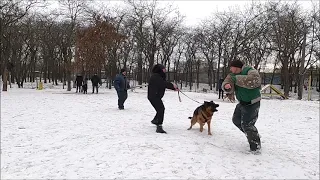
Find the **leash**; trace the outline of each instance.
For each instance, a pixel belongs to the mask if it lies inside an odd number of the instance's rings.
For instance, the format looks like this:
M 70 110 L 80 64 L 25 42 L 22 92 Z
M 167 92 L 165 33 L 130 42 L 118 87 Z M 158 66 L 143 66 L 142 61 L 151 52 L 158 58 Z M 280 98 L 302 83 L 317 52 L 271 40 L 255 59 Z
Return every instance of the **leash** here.
M 181 100 L 179 92 L 191 100 L 200 104 L 203 104 L 191 98 L 184 93 L 179 89 L 178 92 L 179 101 L 181 102 Z

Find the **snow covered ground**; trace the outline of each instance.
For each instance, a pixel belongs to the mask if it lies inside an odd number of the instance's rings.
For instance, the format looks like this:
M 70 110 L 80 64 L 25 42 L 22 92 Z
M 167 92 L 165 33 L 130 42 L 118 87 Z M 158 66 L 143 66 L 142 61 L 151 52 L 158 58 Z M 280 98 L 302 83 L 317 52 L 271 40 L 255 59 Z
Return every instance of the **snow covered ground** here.
M 114 89 L 100 89 L 99 94 L 91 94 L 91 87 L 86 95 L 74 93 L 75 89 L 67 93 L 65 89 L 48 88 L 41 91 L 33 89 L 21 89 L 13 88 L 6 92 L 1 92 L 1 179 L 38 179 L 42 178 L 69 179 L 111 179 L 115 178 L 128 179 L 209 179 L 319 179 L 319 101 L 309 101 L 266 99 L 262 100 L 259 117 L 256 125 L 262 137 L 262 154 L 256 155 L 246 153 L 249 149 L 245 136 L 232 124 L 231 117 L 236 104 L 218 100 L 217 94 L 188 92 L 185 94 L 198 101 L 211 100 L 220 104 L 219 111 L 214 115 L 212 123 L 212 136 L 207 136 L 207 126 L 201 134 L 197 123 L 191 131 L 186 130 L 190 124 L 189 118 L 198 104 L 181 95 L 182 102 L 179 102 L 177 92 L 167 91 L 163 100 L 166 108 L 165 114 L 164 127 L 168 134 L 155 134 L 155 127 L 150 122 L 156 113 L 148 101 L 145 89 L 138 89 L 134 92 L 129 91 L 129 97 L 125 104 L 125 111 L 117 110 L 117 98 Z

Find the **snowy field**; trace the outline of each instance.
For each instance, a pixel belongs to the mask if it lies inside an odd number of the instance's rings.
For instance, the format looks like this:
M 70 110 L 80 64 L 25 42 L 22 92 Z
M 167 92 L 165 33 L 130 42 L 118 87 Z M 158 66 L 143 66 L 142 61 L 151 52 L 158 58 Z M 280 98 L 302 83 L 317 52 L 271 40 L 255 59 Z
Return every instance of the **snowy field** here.
M 136 92 L 128 92 L 129 97 L 125 104 L 125 110 L 121 111 L 117 109 L 117 97 L 114 89 L 100 89 L 99 94 L 91 94 L 91 85 L 87 95 L 75 93 L 75 89 L 67 93 L 65 89 L 49 88 L 41 91 L 33 89 L 21 89 L 13 88 L 6 92 L 1 92 L 1 179 L 40 179 L 44 178 L 57 179 L 142 179 L 252 179 L 319 179 L 319 101 L 308 101 L 268 99 L 262 99 L 259 117 L 256 125 L 262 138 L 262 153 L 258 155 L 248 153 L 249 147 L 245 136 L 233 124 L 231 118 L 236 104 L 218 100 L 217 94 L 188 92 L 185 94 L 198 101 L 211 100 L 220 104 L 219 111 L 214 115 L 212 123 L 212 136 L 207 136 L 207 125 L 201 134 L 197 123 L 191 131 L 186 130 L 190 125 L 189 118 L 198 104 L 181 95 L 182 102 L 179 102 L 177 92 L 167 91 L 163 100 L 166 108 L 165 114 L 164 127 L 168 134 L 155 134 L 155 126 L 150 123 L 155 113 L 147 98 L 146 90 L 137 88 Z

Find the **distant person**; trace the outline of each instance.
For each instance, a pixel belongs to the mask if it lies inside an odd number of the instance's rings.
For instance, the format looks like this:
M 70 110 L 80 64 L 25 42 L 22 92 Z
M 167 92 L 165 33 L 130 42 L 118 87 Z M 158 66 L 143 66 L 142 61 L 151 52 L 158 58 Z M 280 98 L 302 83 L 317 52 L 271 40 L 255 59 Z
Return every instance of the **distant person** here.
M 219 91 L 219 95 L 218 99 L 221 99 L 219 98 L 223 99 L 224 95 L 224 91 L 222 89 L 222 84 L 224 80 L 225 79 L 219 79 L 219 84 L 218 85 Z
M 120 73 L 116 75 L 114 82 L 114 86 L 116 90 L 118 97 L 118 108 L 121 110 L 125 109 L 124 108 L 124 103 L 126 100 L 128 96 L 127 90 L 131 88 L 130 87 L 128 80 L 127 82 L 126 71 L 126 69 L 124 68 L 122 69 L 121 69 Z
M 76 78 L 75 85 L 76 83 L 76 92 L 77 94 L 79 90 L 79 94 L 82 90 L 81 89 L 83 81 L 83 77 L 81 75 L 77 75 Z
M 98 91 L 99 85 L 98 87 L 99 83 L 101 86 L 102 83 L 100 78 L 97 74 L 96 72 L 92 77 L 91 79 L 93 90 L 92 92 L 93 94 L 96 88 L 96 93 L 98 93 Z

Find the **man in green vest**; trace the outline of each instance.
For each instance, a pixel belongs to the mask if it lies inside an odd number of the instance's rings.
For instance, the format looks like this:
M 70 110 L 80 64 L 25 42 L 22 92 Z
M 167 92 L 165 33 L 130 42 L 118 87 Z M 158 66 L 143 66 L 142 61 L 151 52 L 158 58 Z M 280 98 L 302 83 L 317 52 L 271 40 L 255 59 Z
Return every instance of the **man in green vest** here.
M 255 126 L 258 117 L 260 105 L 261 96 L 260 92 L 261 84 L 261 79 L 258 71 L 250 66 L 244 66 L 240 60 L 235 60 L 230 63 L 230 70 L 231 72 L 226 78 L 222 84 L 223 91 L 227 93 L 231 93 L 234 91 L 239 102 L 236 107 L 232 119 L 233 123 L 245 134 L 248 140 L 250 146 L 250 150 L 255 152 L 261 149 L 261 145 L 260 138 L 257 128 Z

